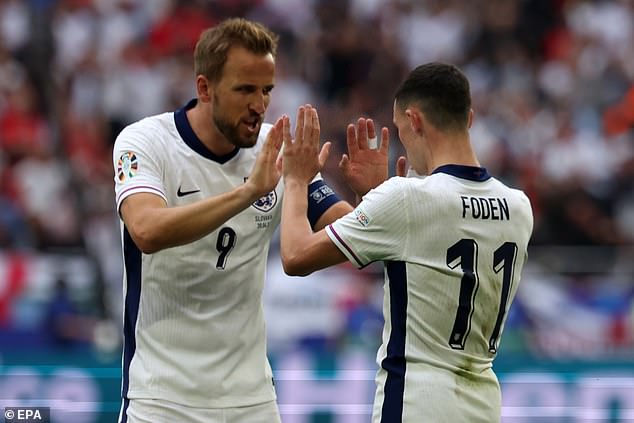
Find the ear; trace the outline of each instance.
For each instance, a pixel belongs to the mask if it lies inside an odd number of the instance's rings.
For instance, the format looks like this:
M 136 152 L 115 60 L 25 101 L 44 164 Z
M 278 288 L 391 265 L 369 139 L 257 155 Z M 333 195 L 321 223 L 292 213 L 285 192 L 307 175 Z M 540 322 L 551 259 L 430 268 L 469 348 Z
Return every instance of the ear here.
M 415 134 L 420 136 L 424 135 L 424 119 L 419 109 L 413 108 L 408 108 L 405 112 L 410 124 L 411 129 Z
M 196 91 L 198 99 L 202 102 L 210 102 L 213 97 L 213 85 L 206 77 L 202 75 L 198 75 L 196 78 Z
M 472 109 L 470 109 L 468 116 L 468 123 L 467 128 L 470 129 L 473 123 L 474 114 L 474 110 Z

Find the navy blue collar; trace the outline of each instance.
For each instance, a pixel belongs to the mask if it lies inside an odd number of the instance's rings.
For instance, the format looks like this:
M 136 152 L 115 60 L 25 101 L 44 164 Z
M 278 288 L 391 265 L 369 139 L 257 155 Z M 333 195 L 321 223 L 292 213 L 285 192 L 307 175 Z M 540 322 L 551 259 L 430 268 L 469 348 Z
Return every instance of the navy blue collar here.
M 439 167 L 434 170 L 432 174 L 440 173 L 444 173 L 460 178 L 475 181 L 483 181 L 487 180 L 491 177 L 487 172 L 486 168 L 482 167 L 459 165 L 452 164 L 448 164 Z
M 174 112 L 174 118 L 176 127 L 183 141 L 193 150 L 200 155 L 206 158 L 214 161 L 220 164 L 223 164 L 235 157 L 240 150 L 238 146 L 232 151 L 220 157 L 207 148 L 197 136 L 193 130 L 187 118 L 186 111 L 194 107 L 197 103 L 197 99 L 192 99 L 183 107 Z

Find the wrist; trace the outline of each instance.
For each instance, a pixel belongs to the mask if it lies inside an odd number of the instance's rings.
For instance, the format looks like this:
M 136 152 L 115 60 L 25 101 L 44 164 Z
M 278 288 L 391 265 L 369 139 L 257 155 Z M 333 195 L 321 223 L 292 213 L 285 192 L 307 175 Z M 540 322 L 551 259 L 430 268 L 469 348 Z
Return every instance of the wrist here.
M 285 188 L 294 188 L 292 187 L 303 188 L 309 186 L 309 182 L 299 177 L 288 175 L 284 177 L 284 182 Z
M 254 202 L 260 198 L 264 194 L 260 194 L 257 187 L 247 181 L 241 185 L 237 189 L 239 194 L 241 198 L 243 198 L 245 202 L 249 203 L 249 204 Z

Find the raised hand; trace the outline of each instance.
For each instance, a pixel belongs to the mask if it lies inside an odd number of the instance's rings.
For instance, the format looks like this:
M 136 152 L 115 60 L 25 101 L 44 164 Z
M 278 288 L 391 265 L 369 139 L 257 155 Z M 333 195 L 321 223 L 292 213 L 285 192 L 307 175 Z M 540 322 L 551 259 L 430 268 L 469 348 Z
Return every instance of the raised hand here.
M 281 176 L 280 170 L 276 163 L 283 141 L 284 120 L 288 121 L 288 116 L 281 116 L 275 123 L 269 132 L 258 156 L 247 182 L 251 187 L 256 198 L 266 194 L 274 189 L 277 185 Z
M 291 139 L 290 126 L 290 121 L 286 117 L 283 127 L 283 142 L 284 146 L 282 167 L 283 173 L 285 179 L 296 179 L 304 183 L 309 183 L 314 177 L 323 167 L 329 154 L 330 142 L 325 143 L 320 150 L 320 127 L 318 115 L 316 109 L 310 105 L 299 106 L 297 117 L 295 136 L 294 140 Z
M 348 185 L 360 197 L 386 180 L 388 176 L 388 160 L 389 132 L 386 127 L 382 127 L 380 144 L 378 148 L 373 148 L 370 144 L 377 136 L 375 126 L 372 119 L 359 118 L 356 129 L 353 123 L 347 126 L 347 140 L 348 154 L 343 154 L 339 166 Z

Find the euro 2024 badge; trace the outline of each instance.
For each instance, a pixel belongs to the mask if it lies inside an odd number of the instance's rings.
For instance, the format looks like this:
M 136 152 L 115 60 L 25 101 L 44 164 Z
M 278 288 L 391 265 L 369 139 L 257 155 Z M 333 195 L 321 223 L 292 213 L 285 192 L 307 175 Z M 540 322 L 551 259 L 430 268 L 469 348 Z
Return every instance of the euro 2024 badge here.
M 134 152 L 129 151 L 122 153 L 117 163 L 117 174 L 119 182 L 124 182 L 127 178 L 131 178 L 136 175 L 138 168 L 138 160 Z

